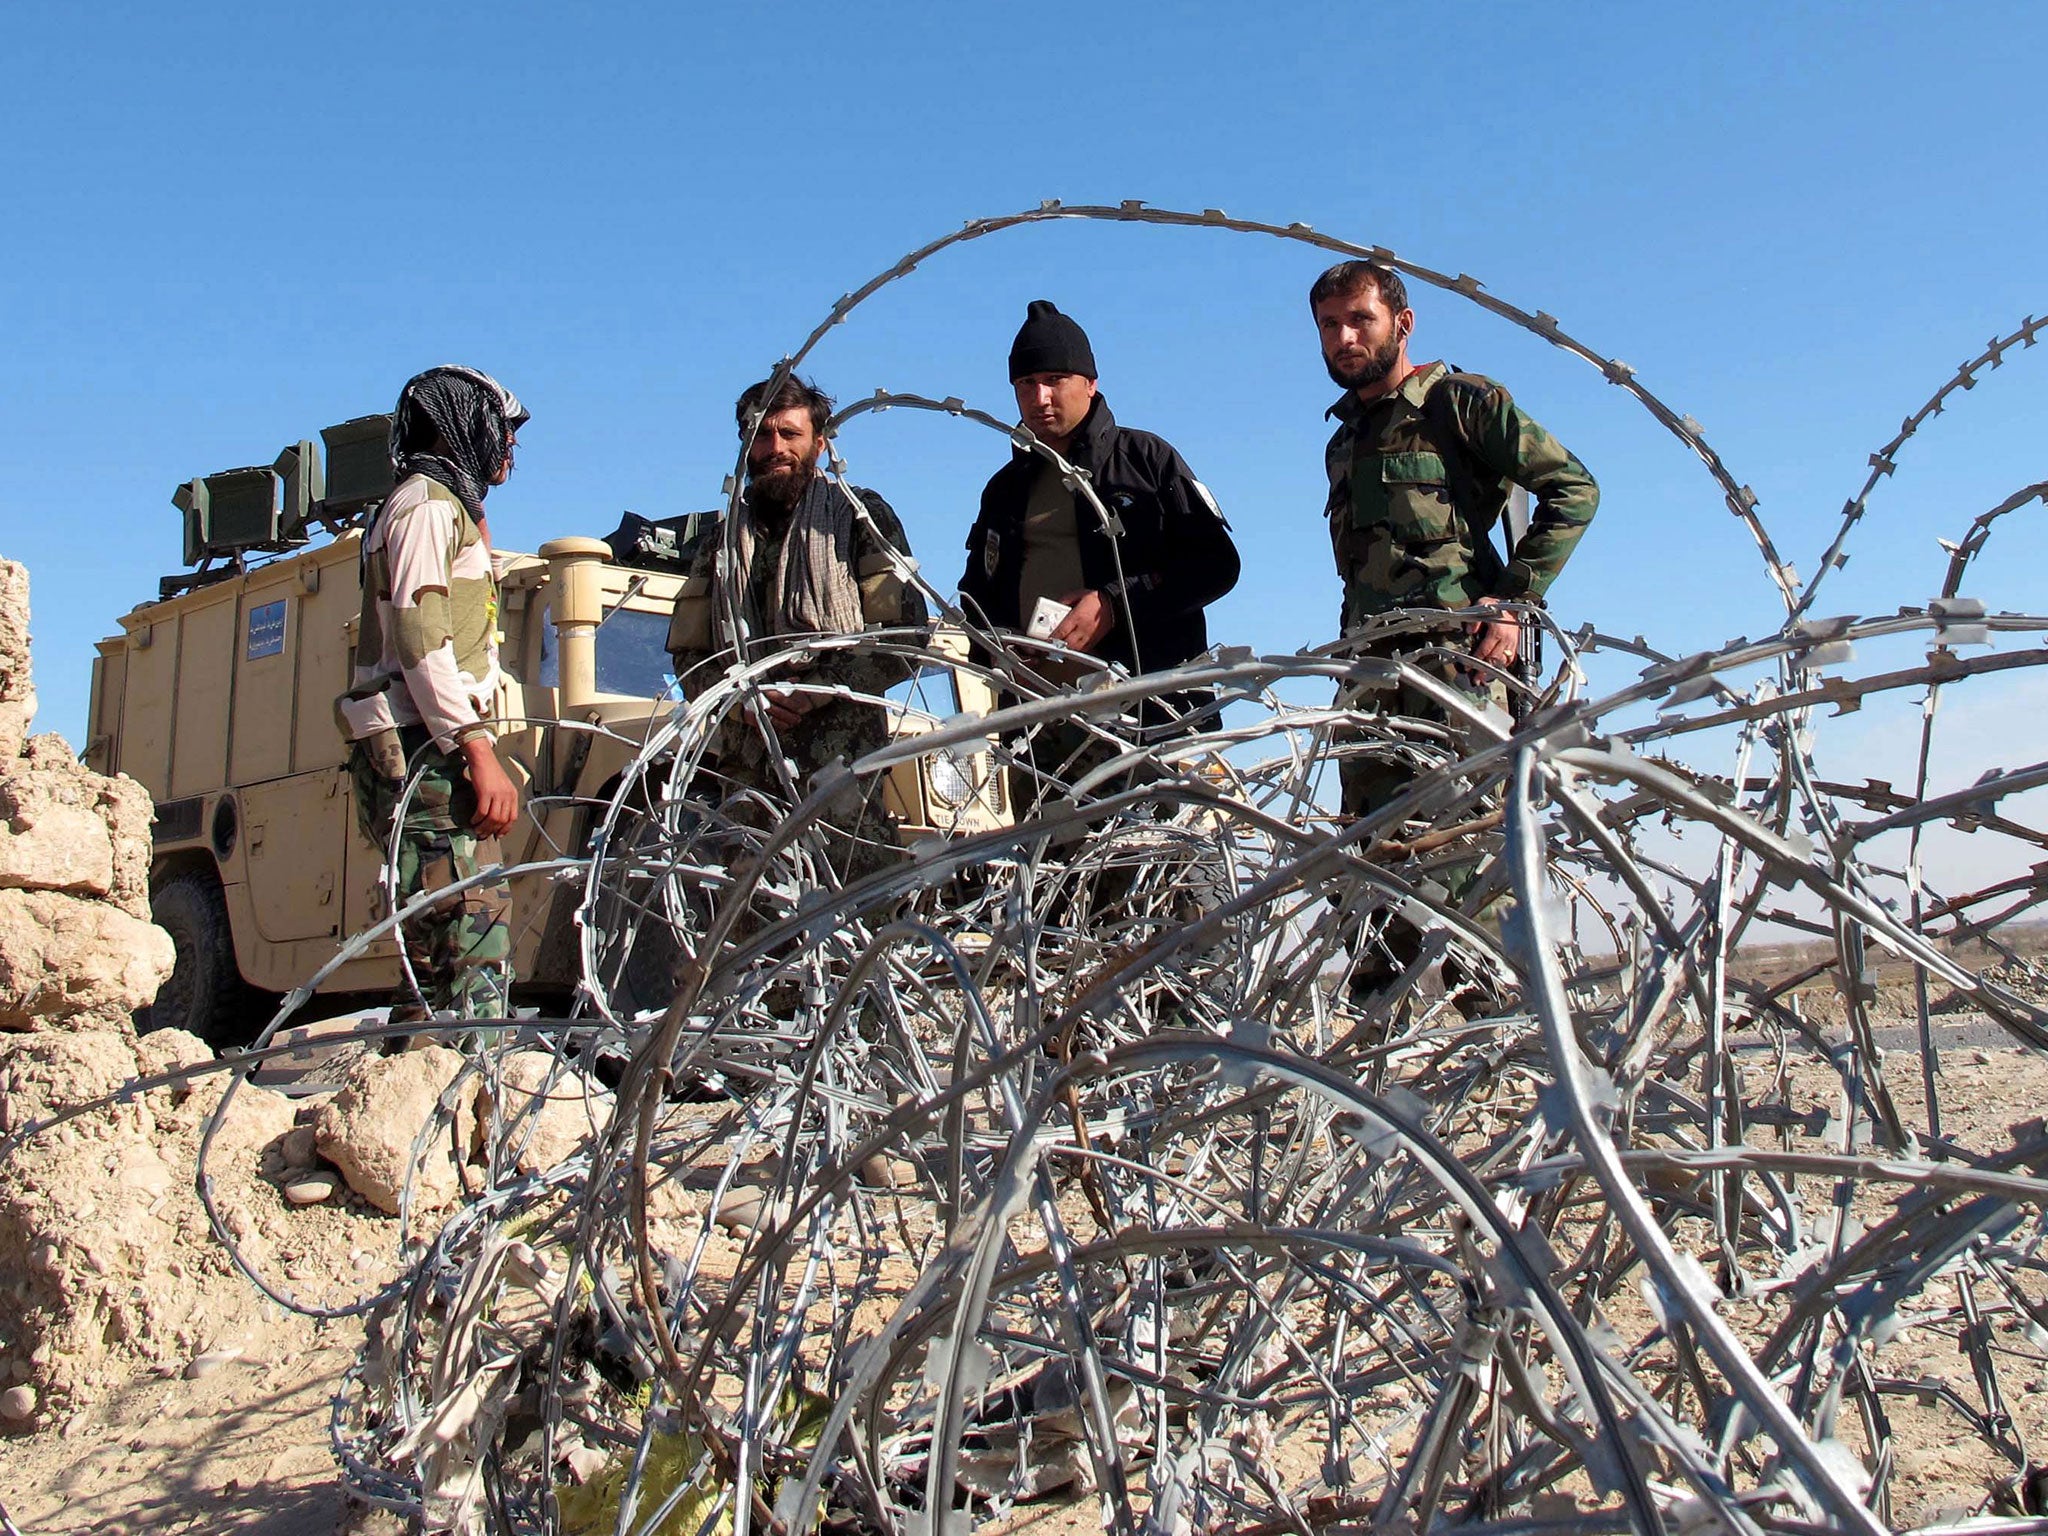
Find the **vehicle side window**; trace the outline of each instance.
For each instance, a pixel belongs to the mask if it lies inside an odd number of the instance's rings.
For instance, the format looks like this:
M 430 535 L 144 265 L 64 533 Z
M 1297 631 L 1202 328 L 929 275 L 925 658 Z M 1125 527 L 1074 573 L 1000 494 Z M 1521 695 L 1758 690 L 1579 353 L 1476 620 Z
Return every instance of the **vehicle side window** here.
M 667 691 L 672 675 L 666 645 L 668 618 L 662 614 L 612 608 L 596 632 L 595 683 L 599 692 L 635 697 L 658 698 Z M 543 607 L 538 618 L 541 629 L 537 683 L 539 687 L 558 688 L 560 681 L 560 662 L 557 639 L 549 608 Z
M 652 698 L 665 694 L 672 678 L 670 658 L 666 649 L 669 615 L 628 609 L 612 609 L 596 633 L 596 686 L 601 692 Z
M 540 649 L 538 665 L 537 687 L 552 688 L 559 686 L 559 661 L 555 628 L 552 623 L 551 605 L 544 605 L 539 609 L 536 621 L 540 630 Z

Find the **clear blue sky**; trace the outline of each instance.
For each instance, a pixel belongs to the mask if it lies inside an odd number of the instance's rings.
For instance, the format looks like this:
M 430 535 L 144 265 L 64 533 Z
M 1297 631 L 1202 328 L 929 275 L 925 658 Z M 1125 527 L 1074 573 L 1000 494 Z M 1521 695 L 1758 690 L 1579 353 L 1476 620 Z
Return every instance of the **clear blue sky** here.
M 82 6 L 15 2 L 1 49 L 0 552 L 32 567 L 40 727 L 82 738 L 91 643 L 179 563 L 172 486 L 390 403 L 410 372 L 453 359 L 497 373 L 534 409 L 516 478 L 491 501 L 502 545 L 714 505 L 733 456 L 731 397 L 801 339 L 839 294 L 963 219 L 1037 204 L 1137 199 L 1311 225 L 1483 281 L 1634 365 L 1648 386 L 1698 418 L 1805 571 L 1876 448 L 1961 360 L 2048 302 L 2041 181 L 2048 112 L 2037 84 L 2048 15 L 2039 5 L 1270 5 Z M 1216 638 L 1282 650 L 1331 638 L 1338 596 L 1319 510 L 1325 380 L 1303 302 L 1317 253 L 1240 235 L 1062 224 L 967 245 L 890 289 L 826 341 L 812 372 L 843 400 L 886 386 L 1011 410 L 1003 358 L 1027 300 L 1050 296 L 1086 325 L 1118 415 L 1170 437 L 1217 493 L 1247 554 L 1243 585 L 1211 614 Z M 1596 471 L 1606 493 L 1600 518 L 1552 598 L 1563 615 L 1690 649 L 1773 628 L 1779 617 L 1751 546 L 1694 460 L 1594 371 L 1447 295 L 1421 293 L 1416 351 L 1497 376 Z M 2042 474 L 2048 346 L 1994 374 L 1907 453 L 1823 611 L 1882 611 L 1936 590 L 1942 534 Z M 841 444 L 855 477 L 893 499 L 929 572 L 950 586 L 979 486 L 1006 450 L 981 428 L 900 413 L 854 424 Z M 1997 607 L 2040 607 L 2042 537 L 2014 530 L 1975 588 Z

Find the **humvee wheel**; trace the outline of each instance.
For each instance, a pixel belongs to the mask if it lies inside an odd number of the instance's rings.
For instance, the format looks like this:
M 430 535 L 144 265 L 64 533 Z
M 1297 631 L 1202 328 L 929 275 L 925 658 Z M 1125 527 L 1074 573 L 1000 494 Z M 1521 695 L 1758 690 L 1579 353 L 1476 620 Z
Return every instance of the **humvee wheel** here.
M 175 966 L 149 1009 L 148 1028 L 181 1028 L 216 1047 L 246 1043 L 249 991 L 240 974 L 234 953 L 232 934 L 220 885 L 210 875 L 194 872 L 171 878 L 151 894 L 152 920 L 170 934 L 175 947 Z

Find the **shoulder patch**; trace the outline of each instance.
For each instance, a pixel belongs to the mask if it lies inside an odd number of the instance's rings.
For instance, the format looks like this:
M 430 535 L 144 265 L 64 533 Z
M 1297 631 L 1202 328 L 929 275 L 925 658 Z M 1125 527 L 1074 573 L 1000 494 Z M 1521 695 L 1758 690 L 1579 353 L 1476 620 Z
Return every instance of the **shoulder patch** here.
M 1212 514 L 1221 519 L 1222 515 L 1220 508 L 1213 495 L 1205 484 L 1197 479 L 1190 482 L 1204 504 Z
M 1000 560 L 1000 535 L 996 529 L 991 528 L 986 531 L 983 542 L 982 561 L 985 576 L 992 580 L 995 576 Z

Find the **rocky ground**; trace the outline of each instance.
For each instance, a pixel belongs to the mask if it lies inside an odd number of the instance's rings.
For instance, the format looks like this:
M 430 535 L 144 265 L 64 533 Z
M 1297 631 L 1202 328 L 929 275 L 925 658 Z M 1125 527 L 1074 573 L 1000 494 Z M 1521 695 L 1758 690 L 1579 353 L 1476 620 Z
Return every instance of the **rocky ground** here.
M 457 1198 L 461 1175 L 490 1104 L 473 1080 L 452 1092 L 461 1058 L 435 1046 L 386 1057 L 367 1054 L 339 1068 L 340 1090 L 299 1099 L 248 1086 L 233 1094 L 206 1163 L 226 1243 L 212 1234 L 191 1183 L 202 1131 L 222 1096 L 217 1082 L 185 1092 L 166 1088 L 75 1121 L 17 1155 L 7 1196 L 33 1213 L 65 1204 L 62 1238 L 42 1237 L 40 1309 L 49 1357 L 37 1360 L 0 1447 L 0 1497 L 23 1532 L 146 1530 L 313 1532 L 378 1530 L 379 1519 L 345 1506 L 328 1442 L 329 1407 L 363 1334 L 356 1319 L 313 1320 L 275 1304 L 229 1265 L 228 1246 L 268 1286 L 306 1307 L 346 1310 L 395 1275 L 407 1225 L 398 1213 L 418 1126 L 435 1121 L 444 1093 L 454 1102 L 412 1176 L 413 1231 Z M 553 1162 L 569 1129 L 567 1100 L 544 1111 L 524 1156 Z M 136 1042 L 147 1064 L 208 1054 L 191 1038 L 158 1032 Z M 540 1062 L 514 1055 L 498 1083 L 501 1101 L 538 1087 Z M 84 1200 L 64 1202 L 56 1182 L 86 1164 L 108 1171 Z
M 144 1318 L 179 1294 L 200 1299 L 159 1334 L 138 1329 L 132 1346 L 103 1351 L 97 1373 L 73 1381 L 0 1440 L 0 1495 L 23 1532 L 228 1531 L 283 1536 L 400 1531 L 391 1517 L 347 1506 L 328 1446 L 328 1407 L 361 1336 L 353 1322 L 317 1323 L 260 1301 L 248 1283 L 224 1274 L 219 1245 L 197 1227 L 157 1231 L 109 1265 Z M 386 1274 L 400 1239 L 400 1220 L 350 1185 L 317 1149 L 344 1116 L 333 1108 L 244 1089 L 214 1153 L 224 1220 L 266 1280 L 332 1305 L 367 1293 Z M 1977 1507 L 1995 1460 L 1964 1422 L 1938 1405 L 1904 1400 L 1895 1408 L 1895 1523 L 1906 1526 Z M 1995 1046 L 1956 1048 L 1947 1059 L 1942 1084 L 1947 1132 L 1967 1145 L 2003 1143 L 2009 1125 L 2048 1104 L 2048 1064 L 2031 1052 Z M 428 1085 L 406 1113 L 422 1113 L 438 1092 L 437 1051 L 365 1062 L 342 1074 L 362 1100 L 366 1084 L 415 1078 Z M 75 1210 L 78 1252 L 106 1251 L 115 1231 L 135 1228 L 138 1196 L 108 1199 L 103 1187 Z M 1887 1351 L 1886 1367 L 1902 1375 L 1966 1373 L 1949 1340 L 1908 1330 Z M 158 1114 L 176 1153 L 216 1093 L 201 1091 Z M 1794 1100 L 1825 1106 L 1835 1081 L 1823 1063 L 1807 1057 L 1794 1062 Z M 2031 1438 L 2048 1437 L 2048 1382 L 2021 1381 L 2016 1409 Z M 1917 1112 L 1920 1088 L 1917 1058 L 1895 1053 L 1886 1072 L 1904 1114 Z M 297 1206 L 287 1192 L 328 1180 L 340 1186 L 318 1203 Z M 154 1177 L 142 1180 L 148 1203 L 192 1204 L 189 1187 L 150 1192 Z M 1063 1527 L 1058 1507 L 1019 1509 L 1024 1524 Z M 158 1055 L 174 1053 L 146 1036 L 142 1047 Z M 299 1165 L 310 1138 L 313 1162 Z
M 87 771 L 60 737 L 29 734 L 36 705 L 29 664 L 28 575 L 20 565 L 0 559 L 0 1155 L 0 1499 L 20 1530 L 334 1530 L 343 1515 L 324 1435 L 325 1404 L 354 1343 L 344 1324 L 327 1334 L 267 1300 L 237 1272 L 211 1229 L 194 1184 L 201 1137 L 221 1100 L 222 1078 L 203 1075 L 93 1109 L 16 1145 L 12 1139 L 65 1108 L 89 1103 L 137 1080 L 212 1063 L 202 1041 L 170 1030 L 138 1038 L 133 1021 L 172 970 L 174 945 L 149 919 L 150 801 L 137 783 Z M 247 1088 L 222 1113 L 207 1164 L 218 1221 L 251 1263 L 305 1298 L 336 1302 L 390 1273 L 397 1223 L 377 1210 L 374 1172 L 358 1193 L 319 1146 L 372 1167 L 380 1156 L 368 1117 L 301 1103 L 277 1092 Z
M 349 1332 L 294 1318 L 258 1322 L 195 1377 L 186 1369 L 147 1374 L 51 1427 L 0 1444 L 9 1512 L 24 1533 L 248 1532 L 271 1536 L 325 1536 L 332 1532 L 375 1529 L 346 1507 L 325 1436 L 328 1403 L 355 1348 Z

